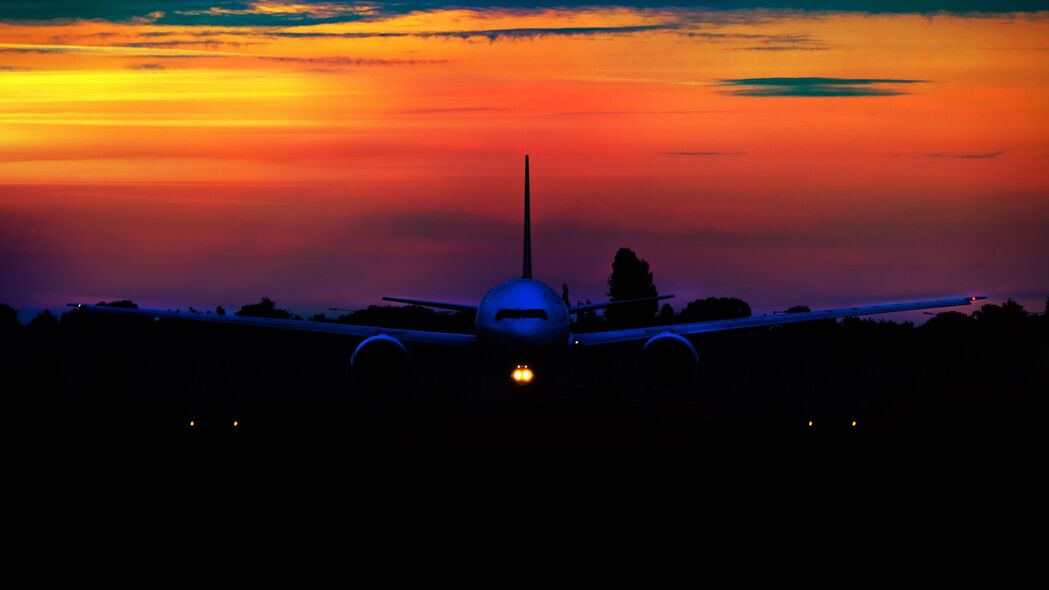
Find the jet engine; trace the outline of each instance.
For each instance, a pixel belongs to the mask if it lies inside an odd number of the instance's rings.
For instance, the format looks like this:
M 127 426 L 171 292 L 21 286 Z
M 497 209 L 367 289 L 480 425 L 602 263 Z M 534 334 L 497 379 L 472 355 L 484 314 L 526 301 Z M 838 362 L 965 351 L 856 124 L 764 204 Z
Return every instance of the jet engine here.
M 681 390 L 694 381 L 698 369 L 699 357 L 695 348 L 688 340 L 677 334 L 669 332 L 661 332 L 647 341 L 641 351 L 639 368 L 642 379 L 650 386 L 658 390 L 669 391 Z
M 412 364 L 409 352 L 400 340 L 385 334 L 379 334 L 368 338 L 361 342 L 354 351 L 351 357 L 351 364 L 355 376 L 372 385 L 388 384 L 395 384 L 403 382 L 411 372 Z

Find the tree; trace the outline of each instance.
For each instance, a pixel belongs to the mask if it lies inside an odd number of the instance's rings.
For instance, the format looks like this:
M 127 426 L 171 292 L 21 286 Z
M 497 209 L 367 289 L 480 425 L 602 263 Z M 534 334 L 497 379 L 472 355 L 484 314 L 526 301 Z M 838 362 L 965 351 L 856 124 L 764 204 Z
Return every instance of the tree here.
M 743 300 L 735 297 L 723 298 L 708 297 L 710 298 L 695 300 L 687 304 L 680 314 L 681 322 L 698 322 L 750 317 L 752 313 L 750 306 Z
M 672 306 L 668 303 L 664 303 L 660 309 L 657 319 L 658 323 L 665 325 L 674 323 L 677 320 Z
M 37 343 L 52 342 L 57 337 L 59 328 L 59 323 L 57 319 L 50 311 L 45 309 L 30 321 L 26 326 L 26 330 L 31 340 Z
M 5 334 L 17 331 L 21 328 L 21 324 L 19 320 L 17 311 L 7 304 L 0 304 L 0 332 Z
M 105 306 L 118 308 L 137 309 L 138 305 L 131 300 L 125 299 L 109 302 L 103 302 L 101 301 L 97 304 L 100 306 Z
M 811 312 L 811 308 L 806 305 L 796 305 L 790 307 L 786 309 L 785 313 L 806 313 Z
M 1001 306 L 990 304 L 985 304 L 978 310 L 974 311 L 972 315 L 974 319 L 990 324 L 1019 324 L 1030 314 L 1017 302 L 1009 297 Z
M 608 280 L 609 289 L 608 294 L 612 300 L 617 300 L 658 296 L 658 291 L 653 282 L 653 275 L 647 261 L 641 259 L 629 248 L 619 248 L 613 261 L 611 274 Z M 605 317 L 610 326 L 620 327 L 652 323 L 659 305 L 657 300 L 637 303 L 611 306 L 605 310 Z
M 242 306 L 240 310 L 234 314 L 238 316 L 259 317 L 277 319 L 291 319 L 294 315 L 286 310 L 277 308 L 274 302 L 267 297 L 263 297 L 258 304 L 249 304 Z

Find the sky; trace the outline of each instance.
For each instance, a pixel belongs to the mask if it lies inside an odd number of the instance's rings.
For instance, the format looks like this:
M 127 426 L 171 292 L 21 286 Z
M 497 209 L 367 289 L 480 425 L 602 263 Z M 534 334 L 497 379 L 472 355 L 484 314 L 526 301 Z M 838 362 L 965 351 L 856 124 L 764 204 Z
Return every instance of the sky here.
M 1013 298 L 1041 311 L 1049 288 L 1049 2 L 796 0 L 678 2 L 402 2 L 171 0 L 147 1 L 15 0 L 0 4 L 0 301 L 25 310 L 126 298 L 154 307 L 236 307 L 265 296 L 300 312 L 364 306 L 390 294 L 476 303 L 493 284 L 520 273 L 523 155 L 531 154 L 535 275 L 557 288 L 567 282 L 573 299 L 603 300 L 615 249 L 628 246 L 650 263 L 660 292 L 677 294 L 676 307 L 701 296 L 741 296 L 760 314 L 802 303 L 813 308 L 971 294 Z

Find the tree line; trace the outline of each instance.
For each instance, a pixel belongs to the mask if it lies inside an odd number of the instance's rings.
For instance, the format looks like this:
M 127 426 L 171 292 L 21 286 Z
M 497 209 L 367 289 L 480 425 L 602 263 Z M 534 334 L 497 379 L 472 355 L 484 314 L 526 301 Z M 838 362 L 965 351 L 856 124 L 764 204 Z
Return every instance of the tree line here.
M 468 333 L 474 330 L 474 316 L 468 312 L 444 312 L 418 306 L 371 305 L 363 309 L 345 312 L 335 316 L 320 313 L 305 317 L 278 306 L 270 297 L 263 297 L 257 302 L 242 305 L 233 315 L 276 319 L 299 320 L 410 329 Z M 602 311 L 588 311 L 577 314 L 573 322 L 573 331 L 580 332 L 691 322 L 701 322 L 750 317 L 752 313 L 750 305 L 739 297 L 708 297 L 690 301 L 678 312 L 670 304 L 648 301 L 609 307 Z M 1041 314 L 1029 312 L 1011 298 L 1000 305 L 986 304 L 969 314 L 953 311 L 934 314 L 924 325 L 931 331 L 964 331 L 972 323 L 998 326 L 1003 329 L 1017 328 L 1028 321 L 1044 323 L 1049 313 L 1049 296 Z M 628 247 L 616 251 L 608 281 L 608 296 L 612 301 L 659 296 L 650 264 Z M 44 310 L 24 326 L 19 321 L 17 311 L 9 305 L 0 303 L 0 332 L 10 335 L 22 331 L 45 338 L 58 330 L 59 318 L 49 310 Z M 131 299 L 98 303 L 113 307 L 138 308 Z M 189 307 L 188 312 L 224 316 L 227 312 L 221 305 L 212 310 L 199 310 Z M 786 313 L 811 311 L 807 305 L 796 305 L 785 309 Z M 562 297 L 567 305 L 572 306 L 568 284 L 563 284 Z M 593 303 L 588 299 L 575 302 L 579 305 Z M 877 320 L 883 323 L 894 323 L 886 320 Z

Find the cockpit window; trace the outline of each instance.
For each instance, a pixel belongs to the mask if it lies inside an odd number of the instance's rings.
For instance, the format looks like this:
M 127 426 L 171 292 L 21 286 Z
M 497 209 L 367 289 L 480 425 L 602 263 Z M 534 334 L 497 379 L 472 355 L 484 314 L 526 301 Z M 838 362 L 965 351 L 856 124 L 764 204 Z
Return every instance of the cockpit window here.
M 548 319 L 547 312 L 543 309 L 526 309 L 522 310 L 518 309 L 501 309 L 497 311 L 495 318 L 497 321 L 505 319 L 512 319 L 535 318 L 546 320 Z

